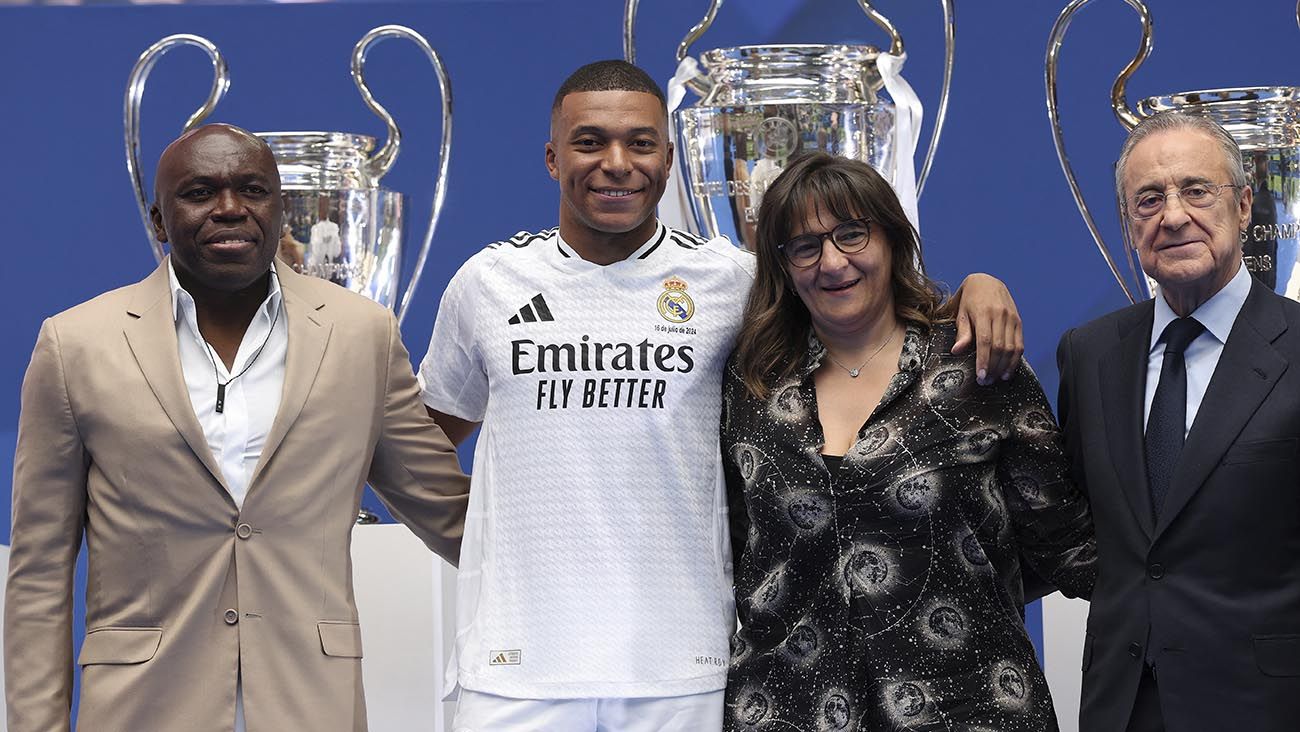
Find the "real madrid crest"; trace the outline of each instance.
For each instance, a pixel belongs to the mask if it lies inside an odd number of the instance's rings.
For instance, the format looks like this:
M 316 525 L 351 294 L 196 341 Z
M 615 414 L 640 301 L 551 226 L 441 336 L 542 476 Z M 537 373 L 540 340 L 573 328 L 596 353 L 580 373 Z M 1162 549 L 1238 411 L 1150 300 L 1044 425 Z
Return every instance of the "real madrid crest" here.
M 658 311 L 664 319 L 674 323 L 683 323 L 691 319 L 695 311 L 695 306 L 690 296 L 686 293 L 687 283 L 674 275 L 663 281 L 664 292 L 659 296 L 657 303 Z

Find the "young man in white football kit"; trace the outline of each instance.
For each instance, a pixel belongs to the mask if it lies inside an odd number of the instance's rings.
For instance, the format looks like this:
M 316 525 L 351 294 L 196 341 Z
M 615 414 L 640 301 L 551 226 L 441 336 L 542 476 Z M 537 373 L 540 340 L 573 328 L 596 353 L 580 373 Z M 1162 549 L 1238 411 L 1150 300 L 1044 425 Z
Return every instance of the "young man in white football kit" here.
M 726 500 L 718 444 L 722 376 L 752 277 L 753 257 L 721 237 L 709 241 L 659 224 L 654 212 L 668 180 L 673 154 L 662 91 L 644 72 L 620 60 L 585 65 L 561 85 L 553 107 L 546 162 L 561 191 L 559 227 L 491 244 L 461 267 L 444 294 L 420 377 L 425 404 L 453 441 L 460 443 L 480 425 L 458 582 L 456 674 L 460 689 L 454 732 L 594 732 L 598 730 L 707 732 L 720 729 L 733 613 Z M 1007 372 L 1019 361 L 1019 321 L 1001 283 L 981 280 L 963 299 L 964 310 L 975 310 L 992 374 Z

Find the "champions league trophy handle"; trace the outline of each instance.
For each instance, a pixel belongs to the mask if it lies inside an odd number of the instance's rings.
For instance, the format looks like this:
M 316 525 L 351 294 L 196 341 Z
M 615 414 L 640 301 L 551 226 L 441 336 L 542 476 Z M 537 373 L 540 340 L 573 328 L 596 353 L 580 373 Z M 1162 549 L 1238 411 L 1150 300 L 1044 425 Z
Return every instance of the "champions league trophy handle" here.
M 624 59 L 631 64 L 635 64 L 635 20 L 638 10 L 639 0 L 626 0 L 623 21 L 623 39 Z
M 375 179 L 383 176 L 395 162 L 401 144 L 401 131 L 390 114 L 374 97 L 365 81 L 364 72 L 367 55 L 376 44 L 390 38 L 403 38 L 416 44 L 425 54 L 436 72 L 442 103 L 441 139 L 438 156 L 437 174 L 430 217 L 414 268 L 396 312 L 399 325 L 404 318 L 414 295 L 426 263 L 446 195 L 452 128 L 452 101 L 450 79 L 439 56 L 424 37 L 408 27 L 397 25 L 384 25 L 371 30 L 360 39 L 354 48 L 351 60 L 351 75 L 366 105 L 385 122 L 389 136 L 381 148 L 367 162 Z
M 1057 90 L 1059 56 L 1065 34 L 1074 15 L 1092 0 L 1072 0 L 1058 18 L 1051 31 L 1045 66 L 1045 80 L 1048 114 L 1058 158 L 1076 204 L 1098 248 L 1114 276 L 1130 301 L 1136 303 L 1141 289 L 1141 277 L 1129 251 L 1128 257 L 1129 268 L 1136 287 L 1131 287 L 1106 244 L 1086 203 L 1067 155 L 1060 121 Z M 1127 81 L 1152 51 L 1152 22 L 1149 10 L 1141 0 L 1124 0 L 1139 13 L 1142 25 L 1142 37 L 1138 52 L 1115 80 L 1111 94 L 1111 107 L 1118 120 L 1130 131 L 1141 121 L 1141 116 L 1129 106 L 1126 96 Z M 1128 225 L 1121 214 L 1121 225 Z
M 944 16 L 945 46 L 945 55 L 944 70 L 939 103 L 937 110 L 932 134 L 922 166 L 917 178 L 917 197 L 921 195 L 930 172 L 940 139 L 941 132 L 945 124 L 950 94 L 955 54 L 955 16 L 953 0 L 941 0 Z
M 921 191 L 929 174 L 945 120 L 950 94 L 955 48 L 955 25 L 953 0 L 940 0 L 944 13 L 945 37 L 945 56 L 944 73 L 940 99 L 931 139 L 917 181 L 917 193 Z M 677 48 L 676 59 L 679 64 L 689 55 L 689 48 L 712 26 L 723 0 L 712 0 L 703 19 L 689 30 Z M 903 55 L 904 43 L 900 33 L 891 21 L 877 10 L 866 0 L 858 0 L 858 4 L 867 16 L 890 35 L 891 41 L 889 53 L 893 55 Z M 635 22 L 640 0 L 625 0 L 623 31 L 624 58 L 630 63 L 635 63 Z M 685 82 L 686 87 L 701 97 L 707 96 L 712 86 L 707 75 L 701 74 Z
M 226 61 L 215 45 L 205 38 L 190 34 L 176 34 L 165 37 L 146 49 L 136 62 L 130 74 L 124 101 L 124 130 L 127 165 L 143 224 L 156 260 L 160 263 L 164 255 L 162 244 L 153 237 L 147 196 L 145 192 L 140 165 L 140 139 L 141 135 L 140 112 L 146 81 L 157 61 L 168 51 L 182 45 L 196 46 L 206 52 L 212 63 L 214 74 L 213 82 L 206 102 L 186 120 L 183 132 L 188 132 L 203 122 L 212 112 L 229 88 L 230 80 Z

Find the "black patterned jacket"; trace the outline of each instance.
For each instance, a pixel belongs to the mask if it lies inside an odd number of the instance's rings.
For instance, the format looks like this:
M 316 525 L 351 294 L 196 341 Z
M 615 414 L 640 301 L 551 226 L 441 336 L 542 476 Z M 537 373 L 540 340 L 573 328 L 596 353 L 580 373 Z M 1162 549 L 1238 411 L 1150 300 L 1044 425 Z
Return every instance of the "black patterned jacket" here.
M 727 693 L 727 730 L 994 730 L 1002 732 L 1055 730 L 1056 722 L 1046 683 L 1023 623 L 1022 555 L 1042 577 L 1072 596 L 1088 596 L 1095 579 L 1095 545 L 1087 501 L 1070 481 L 1057 426 L 1037 378 L 1023 360 L 1013 379 L 984 388 L 975 384 L 974 356 L 951 356 L 954 328 L 938 324 L 928 333 L 908 328 L 897 373 L 834 475 L 819 456 L 824 442 L 812 376 L 826 352 L 815 338 L 795 379 L 777 385 L 763 401 L 750 396 L 732 363 L 725 380 L 722 447 L 731 508 L 737 607 L 742 626 L 735 636 Z

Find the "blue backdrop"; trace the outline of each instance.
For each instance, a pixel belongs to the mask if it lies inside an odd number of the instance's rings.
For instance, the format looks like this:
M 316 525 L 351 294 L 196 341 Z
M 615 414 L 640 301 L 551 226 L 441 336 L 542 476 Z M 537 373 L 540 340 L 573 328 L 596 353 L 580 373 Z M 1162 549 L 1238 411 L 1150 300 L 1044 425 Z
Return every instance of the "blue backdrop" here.
M 365 31 L 382 23 L 401 23 L 419 30 L 440 51 L 452 76 L 455 104 L 451 183 L 431 262 L 404 328 L 405 342 L 417 360 L 423 355 L 441 291 L 458 265 L 486 242 L 556 223 L 557 193 L 542 164 L 551 95 L 569 71 L 590 60 L 621 56 L 621 3 L 613 0 L 449 0 L 411 4 L 0 8 L 0 167 L 0 202 L 5 203 L 4 265 L 0 272 L 5 350 L 0 354 L 0 503 L 8 504 L 21 380 L 41 319 L 108 289 L 139 279 L 154 267 L 124 166 L 121 101 L 129 69 L 142 50 L 165 34 L 189 32 L 207 36 L 223 50 L 231 65 L 232 90 L 213 117 L 255 130 L 341 130 L 383 136 L 383 126 L 364 108 L 346 72 L 351 47 Z M 1055 390 L 1054 345 L 1063 329 L 1125 304 L 1077 214 L 1055 159 L 1043 99 L 1043 61 L 1048 33 L 1065 1 L 958 2 L 956 72 L 948 125 L 921 207 L 921 227 L 929 273 L 954 285 L 970 270 L 990 271 L 1008 283 L 1025 317 L 1029 359 L 1051 396 Z M 1188 0 L 1151 0 L 1158 49 L 1130 84 L 1132 98 L 1206 87 L 1297 84 L 1293 52 L 1300 35 L 1290 0 Z M 1077 17 L 1061 58 L 1062 109 L 1071 154 L 1106 234 L 1119 237 L 1109 176 L 1123 132 L 1108 111 L 1109 84 L 1139 43 L 1137 16 L 1120 0 L 1098 0 Z M 371 87 L 405 129 L 404 151 L 384 183 L 411 196 L 411 222 L 425 216 L 431 203 L 439 102 L 434 74 L 416 48 L 390 40 L 371 53 Z M 713 28 L 694 49 L 771 42 L 887 42 L 851 0 L 752 0 L 724 5 Z M 157 155 L 205 95 L 211 74 L 202 53 L 182 48 L 163 58 L 147 88 L 144 109 L 144 163 L 150 186 Z M 940 3 L 881 0 L 876 5 L 899 26 L 911 56 L 904 72 L 932 113 L 943 69 Z M 672 76 L 676 43 L 704 12 L 704 0 L 642 0 L 638 61 L 662 82 Z M 8 513 L 0 522 L 0 543 L 8 543 Z

